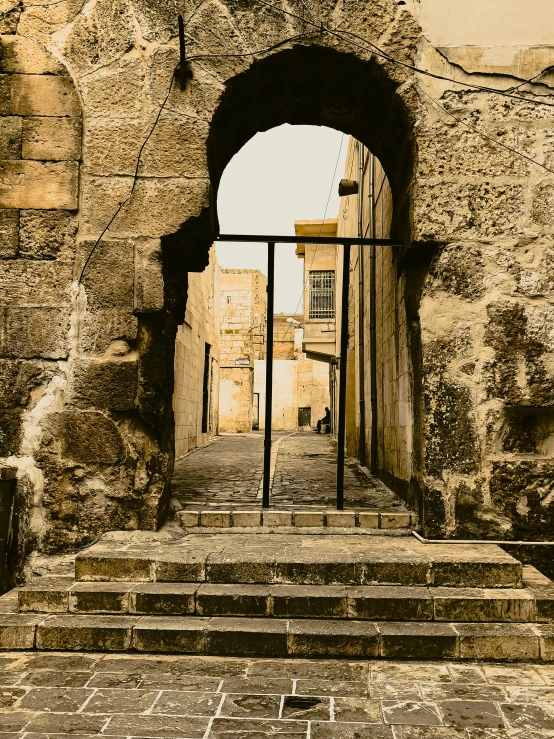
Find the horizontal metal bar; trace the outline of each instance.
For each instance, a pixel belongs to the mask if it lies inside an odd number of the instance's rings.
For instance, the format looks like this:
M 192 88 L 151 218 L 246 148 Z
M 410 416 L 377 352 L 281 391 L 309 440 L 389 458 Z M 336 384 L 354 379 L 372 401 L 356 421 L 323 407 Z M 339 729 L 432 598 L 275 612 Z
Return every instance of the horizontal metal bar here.
M 270 243 L 280 243 L 330 245 L 369 245 L 395 247 L 403 246 L 389 239 L 377 239 L 354 237 L 335 237 L 313 236 L 292 236 L 288 235 L 276 236 L 272 235 L 228 234 L 221 234 L 216 237 L 216 241 L 227 242 L 249 242 Z

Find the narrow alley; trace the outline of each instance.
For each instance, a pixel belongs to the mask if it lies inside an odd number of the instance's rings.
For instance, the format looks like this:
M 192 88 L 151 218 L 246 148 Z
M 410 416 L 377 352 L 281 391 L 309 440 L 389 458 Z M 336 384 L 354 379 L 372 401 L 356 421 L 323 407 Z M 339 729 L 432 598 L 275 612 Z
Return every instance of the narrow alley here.
M 263 432 L 249 434 L 219 436 L 208 446 L 193 451 L 176 463 L 173 481 L 173 496 L 184 508 L 261 505 L 261 490 L 263 466 Z M 293 432 L 274 432 L 273 439 L 275 462 L 272 468 L 272 504 L 279 507 L 314 506 L 333 508 L 336 504 L 336 444 L 329 435 L 303 431 Z M 354 459 L 348 459 L 345 470 L 345 506 L 351 508 L 405 511 L 403 503 L 382 482 L 363 471 Z

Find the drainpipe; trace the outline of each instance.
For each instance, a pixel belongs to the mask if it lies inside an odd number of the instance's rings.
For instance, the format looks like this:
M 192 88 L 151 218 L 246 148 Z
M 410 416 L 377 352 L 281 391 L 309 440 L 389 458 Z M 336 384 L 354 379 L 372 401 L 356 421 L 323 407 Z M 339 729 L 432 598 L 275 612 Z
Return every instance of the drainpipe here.
M 370 384 L 371 429 L 370 472 L 376 476 L 378 465 L 378 456 L 377 437 L 378 429 L 377 406 L 377 366 L 376 361 L 377 357 L 376 340 L 376 246 L 371 243 L 370 248 L 369 315 Z M 370 238 L 375 238 L 376 231 L 375 224 L 375 156 L 370 152 L 369 157 L 369 230 Z
M 470 544 L 499 545 L 522 546 L 554 546 L 554 541 L 525 541 L 503 540 L 480 540 L 442 539 L 428 539 L 421 536 L 416 531 L 412 531 L 412 535 L 420 542 L 426 544 L 454 544 L 465 545 Z
M 358 348 L 359 378 L 359 434 L 358 455 L 361 465 L 366 465 L 365 440 L 365 374 L 364 307 L 365 303 L 364 296 L 364 274 L 363 245 L 358 246 L 358 269 L 359 273 L 358 290 L 358 312 L 359 344 Z M 363 209 L 365 148 L 362 143 L 358 142 L 359 163 L 358 212 L 358 237 L 363 239 Z

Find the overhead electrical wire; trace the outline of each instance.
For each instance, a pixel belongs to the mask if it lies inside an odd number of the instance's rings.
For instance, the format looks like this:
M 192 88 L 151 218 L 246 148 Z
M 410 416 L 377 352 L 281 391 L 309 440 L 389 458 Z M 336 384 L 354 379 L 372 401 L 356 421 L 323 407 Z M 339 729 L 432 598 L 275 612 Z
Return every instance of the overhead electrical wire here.
M 133 195 L 138 179 L 138 175 L 140 167 L 142 154 L 156 127 L 159 121 L 166 104 L 170 96 L 178 67 L 177 65 L 172 75 L 169 88 L 152 126 L 147 136 L 140 147 L 135 168 L 132 185 L 129 193 L 119 205 L 97 239 L 89 253 L 85 261 L 79 276 L 78 283 L 81 283 L 85 271 L 97 247 L 124 206 L 129 202 Z
M 513 95 L 497 89 L 473 85 L 427 71 L 400 61 L 383 51 L 373 43 L 354 33 L 341 30 L 329 30 L 323 23 L 319 24 L 314 23 L 292 12 L 279 8 L 266 0 L 254 0 L 257 2 L 316 27 L 329 34 L 365 51 L 369 49 L 348 39 L 342 39 L 342 33 L 355 37 L 367 44 L 375 53 L 400 66 L 418 73 L 438 79 L 464 85 L 478 90 L 490 92 L 529 103 L 530 102 L 554 107 L 554 103 L 549 103 L 521 96 Z M 417 88 L 424 94 L 441 110 L 454 120 L 490 142 L 523 158 L 553 175 L 554 170 L 539 162 L 528 155 L 494 138 L 480 129 L 467 123 L 450 112 L 437 100 L 422 88 L 419 84 L 415 83 Z
M 394 57 L 364 37 L 345 29 L 330 29 L 321 22 L 317 23 L 290 11 L 285 10 L 265 0 L 253 0 L 256 2 L 312 26 L 321 32 L 328 34 L 367 51 L 368 49 L 342 37 L 350 36 L 369 46 L 375 55 L 385 59 L 396 65 L 403 67 L 419 74 L 443 81 L 452 82 L 473 89 L 488 92 L 528 103 L 554 107 L 554 103 L 547 102 L 518 95 L 514 95 L 508 91 L 458 80 L 426 70 L 398 59 Z M 522 83 L 532 82 L 538 75 Z M 547 69 L 539 74 L 546 73 Z

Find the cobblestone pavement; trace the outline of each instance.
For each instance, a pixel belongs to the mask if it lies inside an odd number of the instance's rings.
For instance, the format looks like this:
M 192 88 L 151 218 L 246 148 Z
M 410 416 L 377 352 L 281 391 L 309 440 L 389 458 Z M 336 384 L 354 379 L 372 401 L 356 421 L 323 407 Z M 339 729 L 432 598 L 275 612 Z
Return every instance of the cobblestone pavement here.
M 251 506 L 260 504 L 261 496 L 260 488 L 263 471 L 263 432 L 246 435 L 227 435 L 216 437 L 210 445 L 194 451 L 176 463 L 172 486 L 174 497 L 183 505 L 192 507 Z M 273 434 L 274 443 L 279 442 L 272 491 L 272 501 L 275 507 L 308 506 L 334 507 L 336 500 L 336 443 L 327 435 L 310 432 L 283 432 Z M 406 510 L 401 501 L 381 482 L 362 473 L 352 460 L 347 460 L 345 472 L 345 506 L 384 510 Z
M 322 505 L 332 508 L 336 502 L 336 464 L 337 444 L 328 435 L 299 431 L 282 439 L 278 450 L 276 467 L 273 481 L 272 496 L 275 504 L 295 505 Z M 355 507 L 384 510 L 392 508 L 406 510 L 399 499 L 385 485 L 375 478 L 370 478 L 360 470 L 358 465 L 352 460 L 347 460 L 345 468 L 345 507 Z
M 263 472 L 263 435 L 259 434 L 215 436 L 210 445 L 193 451 L 176 463 L 172 484 L 173 495 L 183 505 L 217 506 L 228 505 L 248 505 L 259 503 L 258 492 Z
M 488 739 L 541 739 L 554 736 L 554 665 L 481 663 L 477 664 L 318 660 L 277 660 L 164 656 L 151 656 L 17 652 L 0 655 L 0 738 L 49 739 L 107 737 L 132 737 L 196 739 L 259 739 L 273 735 L 282 739 Z

